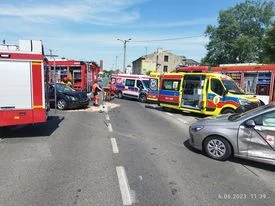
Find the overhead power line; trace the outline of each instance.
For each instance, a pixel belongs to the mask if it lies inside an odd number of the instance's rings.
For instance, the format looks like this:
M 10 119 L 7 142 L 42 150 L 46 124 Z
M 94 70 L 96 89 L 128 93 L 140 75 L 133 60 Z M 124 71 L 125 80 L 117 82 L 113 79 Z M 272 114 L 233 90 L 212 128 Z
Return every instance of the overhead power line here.
M 172 41 L 185 39 L 196 38 L 201 37 L 205 37 L 204 35 L 201 35 L 197 36 L 190 36 L 182 37 L 174 38 L 160 39 L 144 40 L 134 41 L 136 40 L 131 40 L 131 42 L 152 42 L 167 41 Z

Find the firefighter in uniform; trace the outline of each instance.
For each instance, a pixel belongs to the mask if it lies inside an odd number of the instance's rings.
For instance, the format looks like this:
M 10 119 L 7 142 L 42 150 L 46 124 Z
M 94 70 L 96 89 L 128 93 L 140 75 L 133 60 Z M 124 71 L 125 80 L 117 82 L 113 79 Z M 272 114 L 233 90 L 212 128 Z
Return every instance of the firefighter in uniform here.
M 95 79 L 93 86 L 92 85 L 93 98 L 94 104 L 93 102 L 94 106 L 98 106 L 99 97 L 98 93 L 100 89 L 101 92 L 102 90 L 97 83 L 97 82 Z

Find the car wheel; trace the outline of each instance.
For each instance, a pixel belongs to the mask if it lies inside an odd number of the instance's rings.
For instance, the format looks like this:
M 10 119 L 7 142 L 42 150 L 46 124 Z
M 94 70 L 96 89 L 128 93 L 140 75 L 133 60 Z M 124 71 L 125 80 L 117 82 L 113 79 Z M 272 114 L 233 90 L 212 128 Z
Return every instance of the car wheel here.
M 122 92 L 120 90 L 117 94 L 118 98 L 121 99 L 122 97 Z
M 140 102 L 145 103 L 147 100 L 147 96 L 144 94 L 140 94 L 139 99 Z
M 65 110 L 67 106 L 67 102 L 63 99 L 61 99 L 57 101 L 57 108 L 60 110 Z
M 222 161 L 226 160 L 231 156 L 232 152 L 231 146 L 228 141 L 221 137 L 217 136 L 210 136 L 212 137 L 208 137 L 204 142 L 204 150 L 209 157 L 213 159 Z
M 222 110 L 221 114 L 227 114 L 232 113 L 236 113 L 234 109 L 229 108 L 225 108 L 227 109 Z

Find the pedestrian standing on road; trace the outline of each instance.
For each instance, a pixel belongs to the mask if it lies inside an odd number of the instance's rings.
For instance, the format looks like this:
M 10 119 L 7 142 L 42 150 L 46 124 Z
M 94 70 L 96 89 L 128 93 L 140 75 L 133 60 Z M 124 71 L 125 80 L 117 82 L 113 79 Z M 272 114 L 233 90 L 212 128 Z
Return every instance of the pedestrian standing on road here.
M 99 97 L 98 93 L 100 89 L 101 92 L 102 90 L 97 83 L 97 82 L 95 79 L 93 86 L 92 85 L 93 99 L 94 103 L 92 104 L 95 106 L 99 106 L 98 103 Z

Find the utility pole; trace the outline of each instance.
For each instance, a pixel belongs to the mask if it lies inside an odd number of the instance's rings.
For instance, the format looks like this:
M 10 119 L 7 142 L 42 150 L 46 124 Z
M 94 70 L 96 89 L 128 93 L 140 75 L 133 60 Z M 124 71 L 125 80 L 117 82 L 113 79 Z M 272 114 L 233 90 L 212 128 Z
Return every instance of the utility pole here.
M 49 49 L 50 53 L 50 55 L 45 55 L 45 56 L 53 58 L 54 62 L 54 89 L 56 90 L 54 90 L 55 106 L 55 115 L 57 112 L 57 107 L 56 109 L 57 104 L 56 100 L 57 101 L 56 85 L 57 81 L 56 66 L 55 61 L 55 57 L 58 57 L 58 55 L 53 55 L 53 50 L 51 49 Z M 56 49 L 55 51 L 57 51 Z
M 131 38 L 130 38 L 126 40 L 116 39 L 123 42 L 124 46 L 124 55 L 123 68 L 125 74 L 126 72 L 126 44 L 131 41 Z
M 118 56 L 116 56 L 115 67 L 115 72 L 117 69 L 117 62 Z
M 146 55 L 147 58 L 147 51 L 148 47 L 145 47 Z

